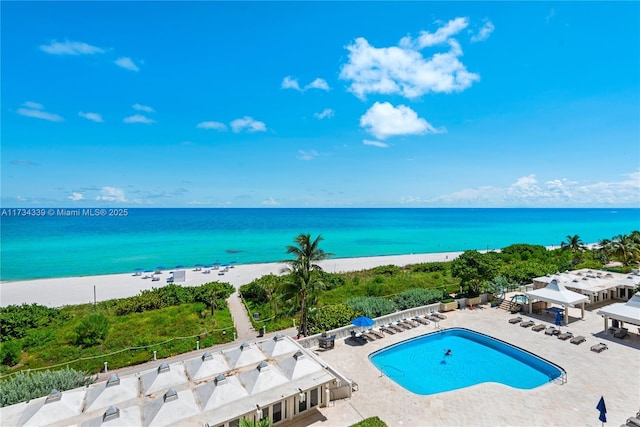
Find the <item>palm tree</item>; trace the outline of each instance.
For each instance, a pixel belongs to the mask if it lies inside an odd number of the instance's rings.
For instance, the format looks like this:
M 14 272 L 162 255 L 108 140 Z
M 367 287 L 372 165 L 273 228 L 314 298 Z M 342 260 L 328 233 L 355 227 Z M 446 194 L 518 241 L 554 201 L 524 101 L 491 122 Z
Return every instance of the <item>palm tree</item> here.
M 308 332 L 307 321 L 307 315 L 308 307 L 314 300 L 320 288 L 321 283 L 316 273 L 323 270 L 316 262 L 328 258 L 334 254 L 324 252 L 318 245 L 323 239 L 320 235 L 312 242 L 310 234 L 301 234 L 294 239 L 295 245 L 287 246 L 287 254 L 293 255 L 295 259 L 281 261 L 289 265 L 282 271 L 290 274 L 290 279 L 284 284 L 283 295 L 283 299 L 293 302 L 292 308 L 299 308 L 300 318 L 300 326 L 299 331 L 306 336 Z
M 577 252 L 581 252 L 584 251 L 586 247 L 578 235 L 566 235 L 566 241 L 561 242 L 561 248 L 564 250 L 570 250 L 573 255 Z
M 634 233 L 627 235 L 618 235 L 613 238 L 611 244 L 611 253 L 623 261 L 624 265 L 629 265 L 640 258 L 640 245 L 636 241 L 637 235 L 634 235 Z

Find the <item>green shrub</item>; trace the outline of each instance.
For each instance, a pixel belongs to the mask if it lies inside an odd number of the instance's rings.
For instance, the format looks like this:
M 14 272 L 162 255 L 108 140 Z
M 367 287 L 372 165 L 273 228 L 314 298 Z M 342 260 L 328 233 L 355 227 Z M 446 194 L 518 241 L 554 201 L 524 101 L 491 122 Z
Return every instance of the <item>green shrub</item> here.
M 380 297 L 366 296 L 368 297 L 358 297 L 352 298 L 346 301 L 345 304 L 357 312 L 359 312 L 369 317 L 373 318 L 396 312 L 397 308 L 394 302 Z
M 19 341 L 12 340 L 0 343 L 0 364 L 9 366 L 13 366 L 17 364 L 20 360 L 21 356 L 22 347 Z
M 24 337 L 29 330 L 35 328 L 46 325 L 52 320 L 60 317 L 61 309 L 49 308 L 41 305 L 35 304 L 10 305 L 0 309 L 0 341 Z
M 376 282 L 376 278 L 380 278 L 378 275 L 373 281 L 365 286 L 365 292 L 367 296 L 380 296 L 384 294 L 384 286 L 382 282 L 382 280 Z
M 378 417 L 376 415 L 375 417 L 371 417 L 363 420 L 355 424 L 351 425 L 351 427 L 387 427 L 387 424 Z
M 0 381 L 0 406 L 2 407 L 37 398 L 48 395 L 54 389 L 61 391 L 68 390 L 87 385 L 93 382 L 92 378 L 85 373 L 68 368 L 56 371 L 20 372 L 6 380 Z
M 430 304 L 439 301 L 442 297 L 442 292 L 439 290 L 417 288 L 413 288 L 405 291 L 395 297 L 394 300 L 396 306 L 399 311 Z
M 75 343 L 84 347 L 89 347 L 101 343 L 106 337 L 109 331 L 109 323 L 107 318 L 103 315 L 99 313 L 95 313 L 84 318 L 75 330 L 76 338 Z
M 401 273 L 401 268 L 395 265 L 383 265 L 385 266 L 380 266 L 372 268 L 370 271 L 377 275 L 396 275 Z
M 319 280 L 322 284 L 322 290 L 329 290 L 334 289 L 341 286 L 344 286 L 346 282 L 344 276 L 334 273 L 328 273 L 320 270 L 319 275 Z
M 440 262 L 431 262 L 427 263 L 423 263 L 410 266 L 410 271 L 415 273 L 424 272 L 441 272 L 446 271 L 446 263 Z
M 259 283 L 256 279 L 248 284 L 241 286 L 239 290 L 242 296 L 245 300 L 259 304 L 267 302 L 267 294 L 265 290 Z
M 347 325 L 352 319 L 364 314 L 344 304 L 335 304 L 337 305 L 326 306 L 309 312 L 308 319 L 309 334 L 315 334 Z

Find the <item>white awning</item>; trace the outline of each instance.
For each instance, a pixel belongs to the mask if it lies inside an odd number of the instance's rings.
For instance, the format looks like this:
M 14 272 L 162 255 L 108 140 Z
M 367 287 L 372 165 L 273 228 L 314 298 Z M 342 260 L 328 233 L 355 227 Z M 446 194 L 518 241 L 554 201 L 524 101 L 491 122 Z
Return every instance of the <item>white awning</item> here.
M 598 311 L 598 314 L 627 323 L 635 324 L 640 326 L 640 292 L 637 292 L 630 300 L 625 303 L 616 303 L 606 307 Z

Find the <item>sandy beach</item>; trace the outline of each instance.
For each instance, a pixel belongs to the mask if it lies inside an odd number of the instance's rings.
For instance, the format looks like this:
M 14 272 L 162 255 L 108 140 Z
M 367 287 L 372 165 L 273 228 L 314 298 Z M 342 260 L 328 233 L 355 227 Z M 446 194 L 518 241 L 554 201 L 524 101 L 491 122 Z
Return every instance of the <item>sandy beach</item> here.
M 0 306 L 27 303 L 36 303 L 51 307 L 89 303 L 94 303 L 94 290 L 96 301 L 134 296 L 142 290 L 163 286 L 171 276 L 168 269 L 159 275 L 160 281 L 153 281 L 149 278 L 143 279 L 146 274 L 138 275 L 132 273 L 17 281 L 0 283 Z M 324 260 L 320 264 L 326 272 L 341 272 L 365 270 L 378 266 L 391 264 L 401 266 L 426 262 L 449 261 L 459 256 L 462 252 L 437 253 L 334 259 Z M 214 270 L 209 274 L 186 268 L 186 281 L 176 283 L 185 286 L 196 286 L 213 281 L 228 282 L 237 288 L 267 274 L 280 274 L 284 264 L 279 263 L 236 265 L 223 275 L 218 275 L 218 271 Z

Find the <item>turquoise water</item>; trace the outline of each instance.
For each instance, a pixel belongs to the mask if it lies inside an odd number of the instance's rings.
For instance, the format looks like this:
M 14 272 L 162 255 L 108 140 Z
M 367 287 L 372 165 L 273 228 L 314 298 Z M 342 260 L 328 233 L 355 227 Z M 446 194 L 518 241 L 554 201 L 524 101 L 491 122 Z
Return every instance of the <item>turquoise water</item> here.
M 324 238 L 321 247 L 338 258 L 501 248 L 514 243 L 558 245 L 570 234 L 578 234 L 584 242 L 594 242 L 640 228 L 640 209 L 355 209 L 128 209 L 125 216 L 63 216 L 58 214 L 35 217 L 0 215 L 1 242 L 0 249 L 0 281 L 132 272 L 135 268 L 151 269 L 161 265 L 170 268 L 180 265 L 210 264 L 216 262 L 259 263 L 280 261 L 287 258 L 285 249 L 299 233 L 321 234 Z
M 399 343 L 369 355 L 371 362 L 388 377 L 407 390 L 420 395 L 428 395 L 455 390 L 487 382 L 500 383 L 514 388 L 529 389 L 538 387 L 562 376 L 562 369 L 530 353 L 485 335 L 461 328 L 454 328 L 441 332 L 437 332 Z M 452 350 L 450 356 L 444 356 L 448 349 Z

